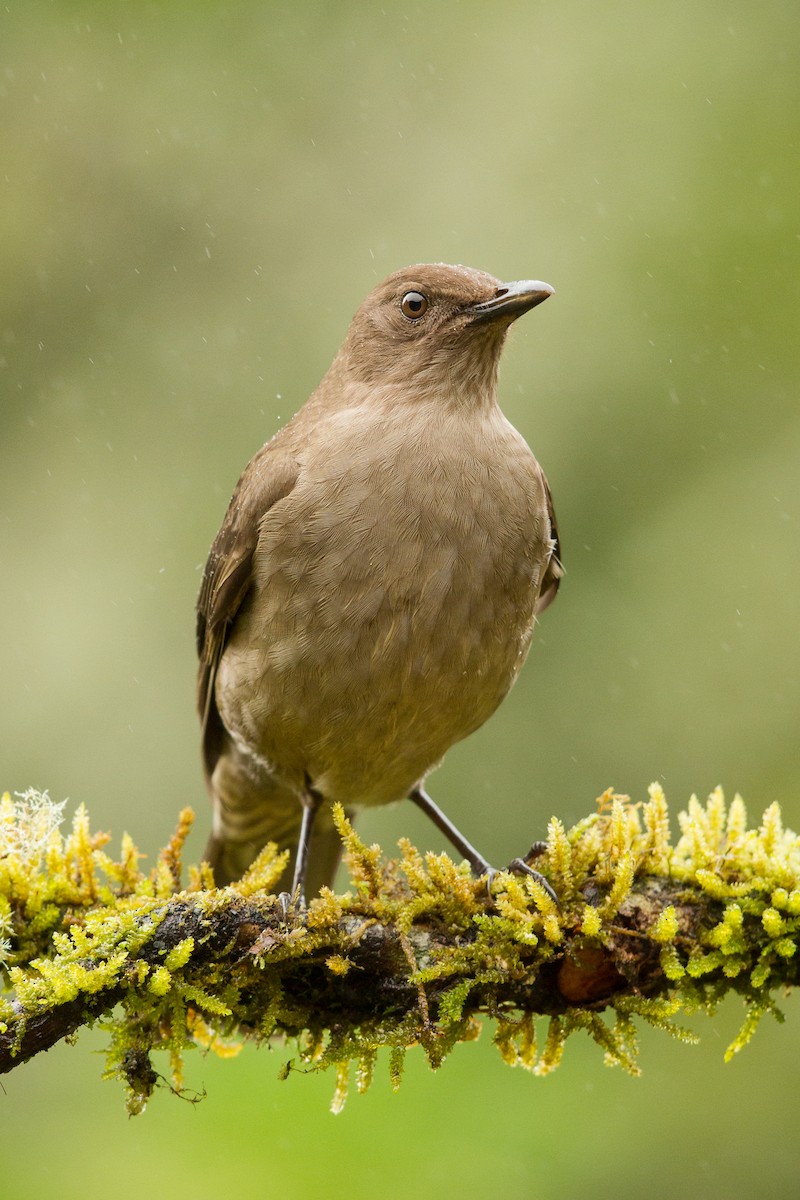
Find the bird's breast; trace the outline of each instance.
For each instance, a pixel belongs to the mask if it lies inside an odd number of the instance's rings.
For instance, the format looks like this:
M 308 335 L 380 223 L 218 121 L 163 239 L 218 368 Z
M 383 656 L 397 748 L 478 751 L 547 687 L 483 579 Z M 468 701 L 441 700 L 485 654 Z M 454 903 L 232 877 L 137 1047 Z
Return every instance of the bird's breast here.
M 551 552 L 541 474 L 526 444 L 508 425 L 499 424 L 456 442 L 445 425 L 418 434 L 390 421 L 363 438 L 330 436 L 326 449 L 305 464 L 296 488 L 263 516 L 255 562 L 254 585 L 233 629 L 218 673 L 217 698 L 223 719 L 230 730 L 286 775 L 311 778 L 330 798 L 376 804 L 402 796 L 448 749 L 488 718 L 512 684 L 528 650 L 540 581 Z

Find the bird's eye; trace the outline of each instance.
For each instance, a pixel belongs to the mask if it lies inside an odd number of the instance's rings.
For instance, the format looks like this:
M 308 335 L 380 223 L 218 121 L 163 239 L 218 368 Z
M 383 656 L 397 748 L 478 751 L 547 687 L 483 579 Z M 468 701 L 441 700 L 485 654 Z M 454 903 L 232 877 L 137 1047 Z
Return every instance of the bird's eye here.
M 412 320 L 416 320 L 423 316 L 429 307 L 428 299 L 421 293 L 416 291 L 410 291 L 403 296 L 401 303 L 401 309 L 404 315 Z

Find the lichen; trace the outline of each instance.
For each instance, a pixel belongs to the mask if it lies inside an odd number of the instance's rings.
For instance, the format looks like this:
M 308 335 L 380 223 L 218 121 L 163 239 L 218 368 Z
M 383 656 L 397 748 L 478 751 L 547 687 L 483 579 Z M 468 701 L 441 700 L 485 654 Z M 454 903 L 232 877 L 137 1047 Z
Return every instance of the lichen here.
M 394 860 L 360 840 L 340 808 L 335 814 L 352 883 L 342 896 L 324 888 L 305 910 L 289 910 L 273 894 L 287 857 L 269 844 L 240 882 L 217 890 L 207 864 L 189 868 L 189 886 L 182 890 L 182 852 L 193 814 L 182 811 L 175 833 L 148 874 L 139 869 L 140 852 L 125 834 L 116 860 L 108 855 L 108 835 L 92 832 L 84 807 L 76 809 L 70 832 L 62 834 L 63 806 L 36 792 L 0 799 L 0 1046 L 8 1065 L 37 1051 L 36 1022 L 52 1013 L 71 1014 L 69 1029 L 99 1018 L 108 1036 L 106 1075 L 125 1082 L 130 1112 L 140 1112 L 161 1078 L 150 1061 L 153 1051 L 166 1052 L 171 1089 L 185 1095 L 183 1056 L 194 1048 L 231 1058 L 245 1039 L 295 1045 L 282 1071 L 332 1068 L 335 1074 L 334 1111 L 343 1107 L 352 1075 L 358 1092 L 367 1091 L 384 1049 L 393 1088 L 400 1085 L 406 1051 L 419 1044 L 433 1069 L 440 1066 L 458 1043 L 475 1039 L 486 1019 L 494 1023 L 494 1042 L 504 1061 L 544 1076 L 560 1064 L 568 1038 L 583 1030 L 601 1047 L 605 1062 L 638 1074 L 637 1020 L 689 1041 L 692 1037 L 673 1018 L 702 1011 L 712 1014 L 727 991 L 736 991 L 745 1003 L 745 1020 L 725 1057 L 745 1046 L 765 1012 L 781 1019 L 773 995 L 796 980 L 800 922 L 800 838 L 783 827 L 779 806 L 772 804 L 752 830 L 740 796 L 728 804 L 719 788 L 702 804 L 695 796 L 678 816 L 679 839 L 672 845 L 667 800 L 657 784 L 642 805 L 607 790 L 593 813 L 568 830 L 554 817 L 536 864 L 558 894 L 558 904 L 535 877 L 498 873 L 489 888 L 447 855 L 423 854 L 404 839 Z

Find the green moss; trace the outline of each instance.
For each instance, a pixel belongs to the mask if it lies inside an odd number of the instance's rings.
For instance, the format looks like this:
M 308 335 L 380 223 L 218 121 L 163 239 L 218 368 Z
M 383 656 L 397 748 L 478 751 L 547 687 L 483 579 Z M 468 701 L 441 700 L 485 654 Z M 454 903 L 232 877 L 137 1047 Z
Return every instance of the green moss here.
M 745 1002 L 746 1017 L 727 1057 L 747 1043 L 765 1012 L 779 1017 L 772 994 L 795 981 L 800 908 L 800 839 L 783 827 L 779 808 L 772 804 L 753 830 L 739 796 L 728 805 L 719 789 L 703 805 L 694 796 L 678 819 L 680 837 L 672 845 L 665 794 L 654 784 L 644 805 L 607 791 L 592 814 L 568 831 L 555 817 L 549 824 L 547 849 L 536 861 L 559 895 L 558 905 L 535 879 L 501 873 L 488 888 L 446 855 L 422 854 L 404 839 L 395 861 L 360 840 L 340 810 L 335 813 L 353 885 L 343 896 L 324 889 L 303 914 L 285 915 L 272 894 L 287 857 L 268 845 L 241 882 L 216 891 L 208 867 L 190 868 L 188 889 L 181 891 L 181 851 L 192 820 L 188 809 L 151 872 L 140 872 L 138 850 L 126 834 L 114 860 L 80 807 L 66 836 L 61 831 L 62 808 L 36 792 L 0 799 L 0 962 L 5 986 L 0 1002 L 0 1033 L 11 1039 L 10 1053 L 23 1053 L 28 1029 L 42 1013 L 83 1002 L 83 1020 L 101 1017 L 109 1039 L 106 1075 L 124 1080 L 131 1112 L 141 1111 L 160 1078 L 150 1062 L 154 1050 L 166 1053 L 171 1088 L 183 1090 L 183 1055 L 196 1048 L 230 1057 L 243 1039 L 289 1039 L 297 1048 L 286 1067 L 335 1070 L 334 1110 L 344 1105 L 352 1075 L 358 1092 L 366 1091 L 385 1047 L 392 1086 L 399 1086 L 406 1050 L 418 1044 L 436 1069 L 459 1042 L 475 1039 L 487 1017 L 495 1023 L 494 1041 L 505 1062 L 545 1075 L 560 1063 L 568 1038 L 583 1030 L 602 1048 L 605 1062 L 637 1074 L 636 1021 L 643 1021 L 684 1040 L 690 1037 L 672 1020 L 681 1013 L 713 1012 L 726 991 L 736 990 Z M 365 1007 L 369 971 L 387 968 L 382 958 L 370 958 L 370 938 L 377 928 L 386 936 L 379 954 L 391 957 L 392 987 Z M 537 1038 L 537 1016 L 547 1029 Z

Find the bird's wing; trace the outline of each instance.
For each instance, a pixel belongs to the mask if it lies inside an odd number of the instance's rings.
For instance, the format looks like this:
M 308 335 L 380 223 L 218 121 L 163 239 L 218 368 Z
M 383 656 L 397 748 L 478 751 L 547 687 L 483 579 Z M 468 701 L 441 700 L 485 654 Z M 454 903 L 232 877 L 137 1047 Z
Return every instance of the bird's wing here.
M 552 496 L 546 477 L 542 472 L 542 477 L 547 505 L 548 516 L 550 525 L 550 535 L 554 545 L 552 554 L 545 572 L 535 610 L 537 615 L 546 609 L 556 596 L 564 571 L 561 559 L 561 549 Z
M 286 454 L 277 437 L 263 447 L 246 468 L 235 489 L 222 525 L 212 545 L 205 568 L 197 604 L 197 645 L 199 660 L 197 700 L 202 726 L 203 755 L 206 772 L 210 776 L 220 752 L 225 734 L 214 698 L 216 673 L 231 627 L 252 583 L 253 560 L 258 540 L 260 523 L 265 513 L 293 489 L 300 469 L 293 456 Z

